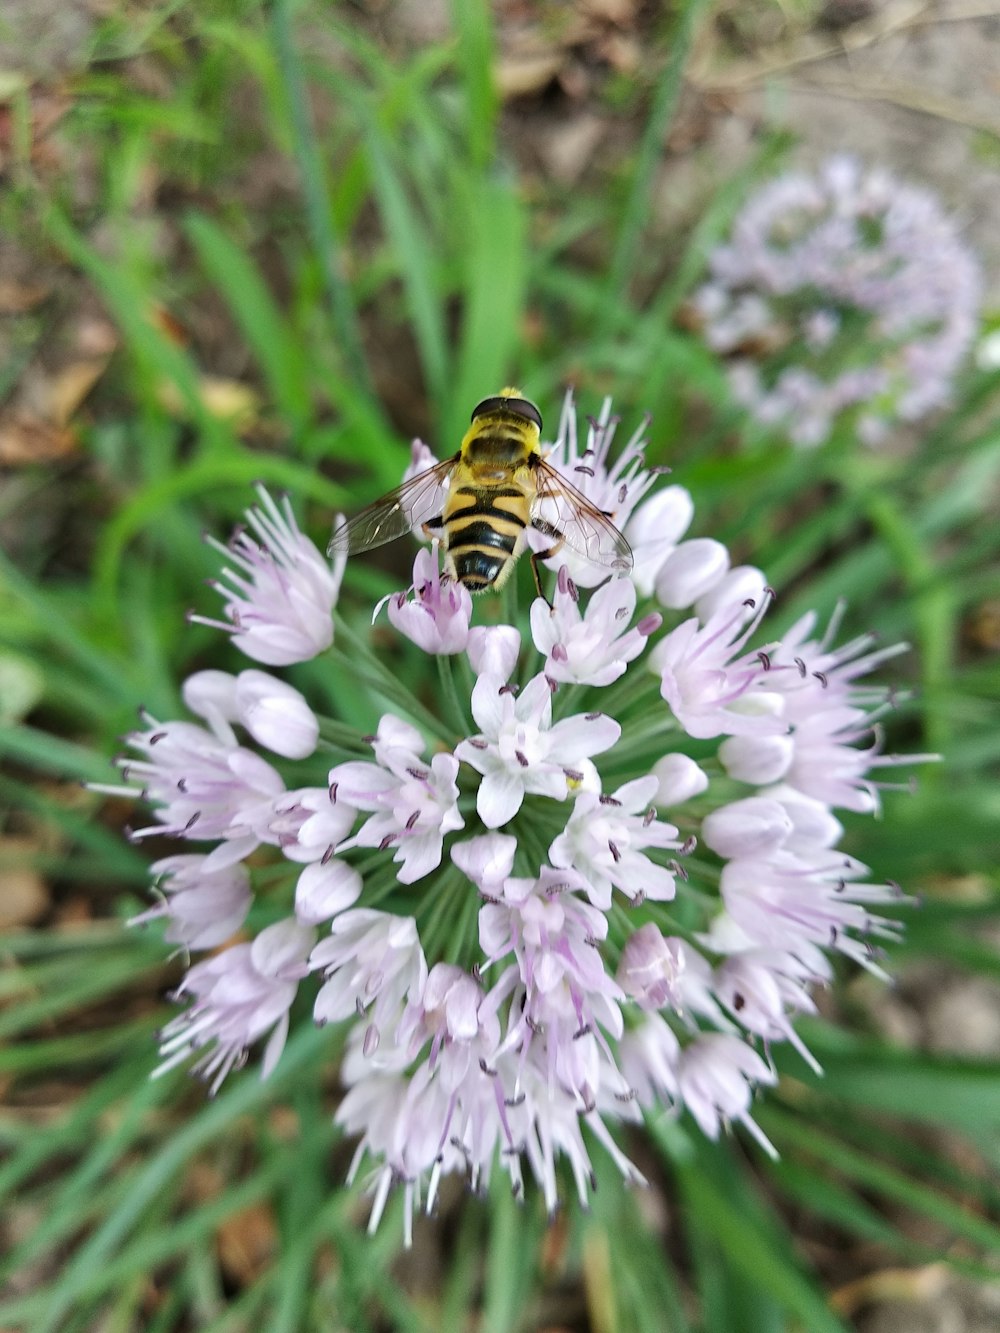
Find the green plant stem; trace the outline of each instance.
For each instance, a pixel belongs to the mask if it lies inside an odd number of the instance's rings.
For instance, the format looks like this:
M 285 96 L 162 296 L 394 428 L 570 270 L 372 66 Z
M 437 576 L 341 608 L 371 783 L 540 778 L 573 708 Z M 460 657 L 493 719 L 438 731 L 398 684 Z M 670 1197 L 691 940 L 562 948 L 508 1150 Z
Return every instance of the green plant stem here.
M 598 337 L 607 332 L 613 324 L 635 264 L 636 252 L 649 208 L 653 177 L 681 89 L 683 71 L 689 51 L 695 19 L 703 0 L 687 0 L 681 11 L 671 45 L 671 53 L 658 85 L 638 153 L 634 172 L 606 282 Z
M 272 0 L 271 25 L 290 109 L 295 152 L 301 174 L 308 221 L 321 271 L 340 350 L 349 373 L 358 388 L 375 399 L 351 296 L 343 271 L 342 249 L 332 223 L 323 169 L 309 112 L 301 66 L 293 41 L 289 19 L 290 0 Z
M 439 679 L 446 707 L 459 735 L 463 737 L 470 735 L 472 725 L 458 694 L 451 655 L 437 653 L 437 663 Z
M 346 670 L 357 676 L 360 667 L 368 674 L 370 685 L 426 727 L 431 734 L 450 744 L 453 739 L 449 728 L 424 705 L 392 673 L 369 648 L 365 641 L 351 630 L 339 615 L 334 613 L 334 622 L 341 647 L 336 643 L 330 651 L 332 659 Z M 351 653 L 345 652 L 342 645 L 346 643 Z

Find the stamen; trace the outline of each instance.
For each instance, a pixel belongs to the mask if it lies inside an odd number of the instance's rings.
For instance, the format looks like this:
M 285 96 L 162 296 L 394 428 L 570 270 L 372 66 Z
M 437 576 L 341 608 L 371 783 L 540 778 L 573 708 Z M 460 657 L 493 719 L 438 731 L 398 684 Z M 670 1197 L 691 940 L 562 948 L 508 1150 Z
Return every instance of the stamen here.
M 613 841 L 609 840 L 608 842 L 608 846 L 613 858 L 616 863 L 620 862 L 621 858 L 621 854 L 619 849 Z
M 599 797 L 600 804 L 607 806 L 621 807 L 622 803 L 621 801 L 611 795 L 602 793 Z
M 529 768 L 529 761 L 522 751 L 518 750 L 515 750 L 515 756 L 519 765 L 523 768 Z

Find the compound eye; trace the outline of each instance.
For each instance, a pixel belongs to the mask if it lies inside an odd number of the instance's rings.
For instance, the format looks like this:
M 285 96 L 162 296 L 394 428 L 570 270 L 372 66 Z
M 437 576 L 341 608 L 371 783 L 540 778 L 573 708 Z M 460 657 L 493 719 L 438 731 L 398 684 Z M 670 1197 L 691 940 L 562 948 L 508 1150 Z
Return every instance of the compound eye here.
M 542 420 L 539 410 L 534 403 L 523 397 L 492 396 L 481 401 L 473 410 L 471 417 L 472 422 L 482 416 L 499 413 L 521 417 L 532 422 L 541 430 Z

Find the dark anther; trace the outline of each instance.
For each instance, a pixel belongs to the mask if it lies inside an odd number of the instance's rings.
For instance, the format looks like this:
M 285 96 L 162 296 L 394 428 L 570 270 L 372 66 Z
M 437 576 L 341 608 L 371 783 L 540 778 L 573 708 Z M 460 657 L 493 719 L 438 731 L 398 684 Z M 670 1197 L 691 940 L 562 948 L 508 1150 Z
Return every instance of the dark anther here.
M 769 654 L 763 650 L 759 650 L 756 655 L 762 666 L 765 672 L 771 670 L 771 659 Z
M 804 660 L 800 657 L 796 656 L 793 660 L 799 672 L 801 678 L 805 678 L 807 674 L 807 668 Z
M 518 750 L 515 750 L 515 756 L 519 764 L 523 768 L 529 768 L 529 761 L 522 751 Z
M 629 610 L 627 606 L 623 606 L 618 608 L 615 614 L 615 621 L 622 621 L 628 618 L 629 614 Z
M 523 1091 L 515 1096 L 503 1098 L 505 1106 L 513 1108 L 522 1105 L 526 1098 L 526 1094 Z
M 370 745 L 375 743 L 377 736 L 373 734 L 368 734 L 361 737 L 363 742 Z
M 736 1012 L 740 1012 L 745 1006 L 746 1002 L 744 996 L 738 992 L 733 995 L 733 1007 Z
M 829 947 L 836 947 L 839 937 L 838 927 L 831 925 L 829 937 Z
M 412 831 L 419 819 L 420 811 L 416 809 L 408 818 L 405 825 L 406 831 Z
M 545 680 L 552 694 L 556 693 L 558 689 L 558 682 L 548 675 L 545 675 Z
M 481 983 L 481 965 L 477 962 L 471 966 L 470 973 L 477 984 Z
M 486 750 L 488 747 L 488 741 L 478 737 L 469 738 L 469 744 L 474 748 L 478 750 Z
M 427 771 L 413 767 L 409 767 L 406 771 L 408 775 L 417 780 L 422 781 L 426 781 L 429 775 Z
M 481 1057 L 479 1061 L 480 1070 L 489 1077 L 496 1077 L 496 1070 L 490 1067 L 485 1059 Z
M 151 746 L 155 745 L 165 738 L 167 735 L 167 731 L 159 731 L 149 736 L 148 743 Z
M 671 859 L 668 863 L 668 867 L 672 873 L 681 879 L 682 881 L 687 882 L 689 877 L 686 869 L 678 861 Z
M 524 1016 L 526 1024 L 531 1032 L 535 1035 L 539 1035 L 543 1030 L 543 1025 L 539 1023 L 526 1013 Z
M 689 855 L 694 851 L 697 846 L 697 839 L 695 835 L 689 835 L 679 849 L 680 855 Z
M 845 879 L 841 878 L 836 883 L 834 890 L 838 894 L 846 891 L 847 884 Z
M 644 890 L 638 889 L 631 900 L 630 905 L 634 908 L 641 906 L 646 901 L 646 894 Z
M 811 674 L 821 683 L 822 688 L 826 689 L 828 686 L 828 677 L 823 671 L 815 671 Z
M 322 865 L 327 865 L 334 855 L 334 845 L 330 844 L 325 850 L 320 860 Z M 294 840 L 289 844 L 290 845 L 294 845 Z
M 183 794 L 186 794 L 187 790 L 187 780 L 182 777 L 176 783 L 177 790 Z
M 617 495 L 617 500 L 619 504 L 624 504 L 627 494 L 627 485 L 623 483 L 620 488 Z
M 184 827 L 184 832 L 187 832 L 197 823 L 201 816 L 201 811 L 196 811 L 188 820 Z
M 753 597 L 749 597 L 743 600 L 742 605 L 749 609 L 755 609 L 756 605 L 756 601 Z
M 619 849 L 613 841 L 609 840 L 608 846 L 613 858 L 616 863 L 620 862 L 621 858 L 621 854 Z
M 604 715 L 601 711 L 596 711 L 585 714 L 585 720 L 590 721 L 596 721 Z
M 602 793 L 599 798 L 600 804 L 607 806 L 621 807 L 622 802 L 610 795 Z
M 763 593 L 774 603 L 777 599 L 777 595 L 774 589 L 768 585 L 763 588 Z
M 651 806 L 645 813 L 643 817 L 643 827 L 648 828 L 656 819 L 656 810 Z
M 499 695 L 511 694 L 516 696 L 519 690 L 519 686 L 515 684 L 506 684 L 497 691 Z
M 620 1102 L 626 1104 L 636 1099 L 638 1095 L 636 1088 L 629 1088 L 627 1092 L 623 1093 L 616 1093 L 615 1098 Z
M 574 468 L 574 471 L 592 477 L 595 475 L 593 468 L 583 465 L 579 465 Z
M 573 1035 L 573 1040 L 575 1041 L 591 1033 L 592 1029 L 591 1024 L 587 1023 L 579 1028 Z
M 569 781 L 582 782 L 584 777 L 582 771 L 567 768 L 563 770 L 565 775 Z
M 331 804 L 336 804 L 337 800 L 337 795 L 340 783 L 334 782 L 329 785 L 328 794 Z
M 382 851 L 386 850 L 399 838 L 399 834 L 394 832 L 386 835 L 380 842 L 378 850 Z

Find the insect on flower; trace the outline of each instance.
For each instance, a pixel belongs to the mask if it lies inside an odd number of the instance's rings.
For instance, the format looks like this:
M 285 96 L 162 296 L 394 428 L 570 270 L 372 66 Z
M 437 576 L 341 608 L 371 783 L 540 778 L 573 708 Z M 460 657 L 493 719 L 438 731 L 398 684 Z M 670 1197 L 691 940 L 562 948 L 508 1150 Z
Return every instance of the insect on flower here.
M 546 461 L 540 445 L 542 421 L 538 408 L 515 388 L 509 387 L 477 404 L 458 453 L 415 476 L 334 530 L 327 552 L 357 554 L 390 542 L 419 526 L 427 536 L 442 535 L 448 573 L 473 594 L 501 589 L 526 546 L 531 528 L 551 544 L 530 554 L 533 576 L 540 596 L 538 561 L 552 558 L 565 545 L 592 563 L 618 573 L 628 573 L 634 564 L 629 544 L 612 522 L 613 514 L 597 508 Z

